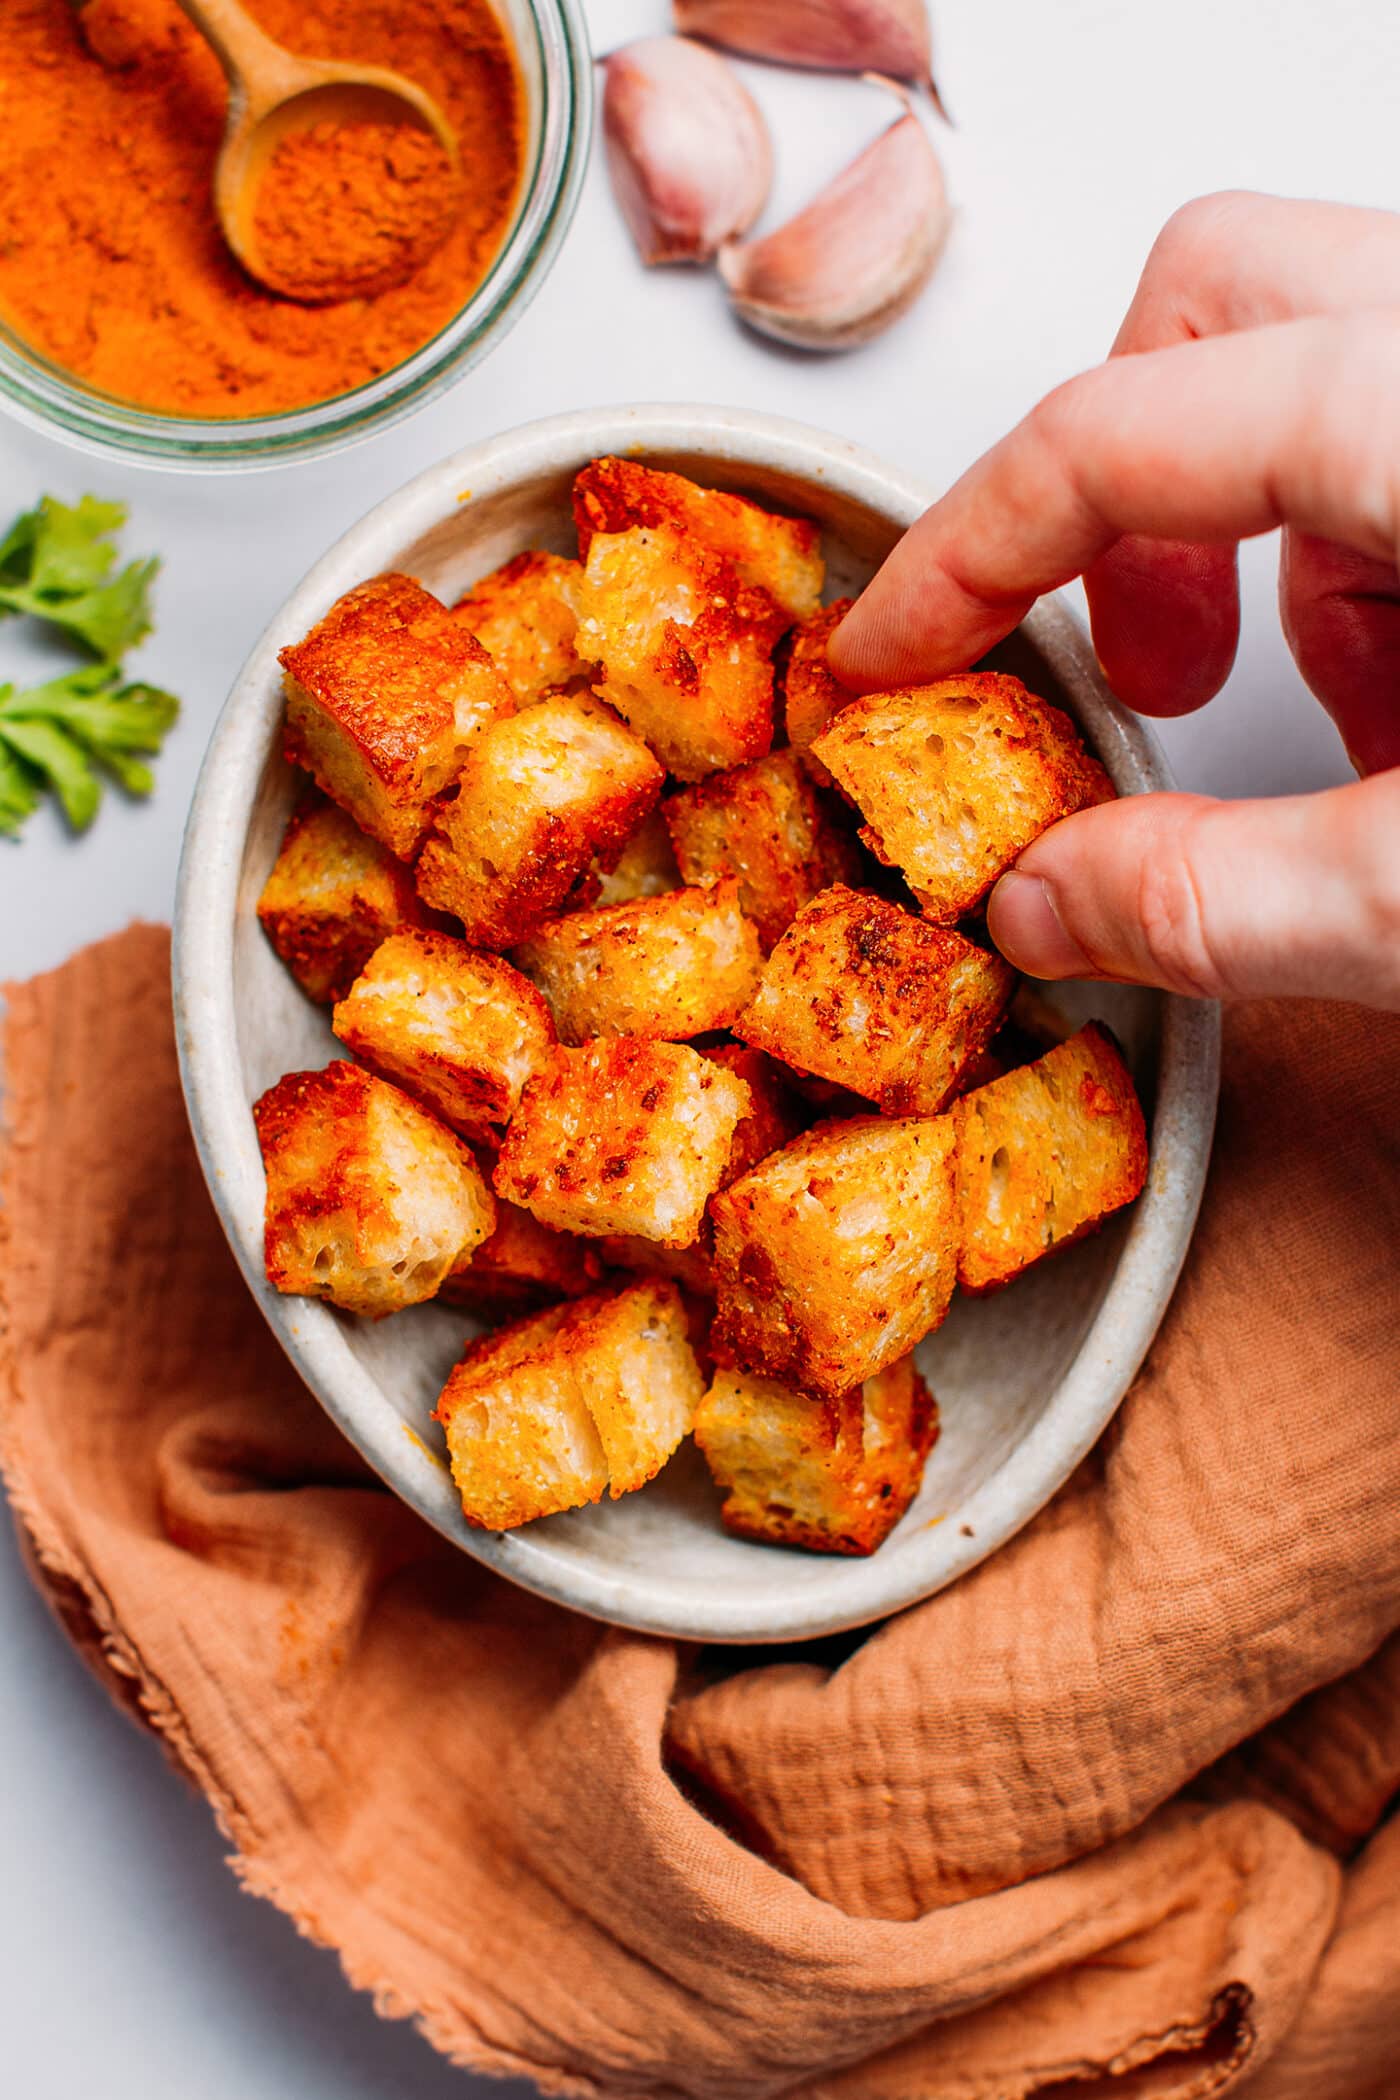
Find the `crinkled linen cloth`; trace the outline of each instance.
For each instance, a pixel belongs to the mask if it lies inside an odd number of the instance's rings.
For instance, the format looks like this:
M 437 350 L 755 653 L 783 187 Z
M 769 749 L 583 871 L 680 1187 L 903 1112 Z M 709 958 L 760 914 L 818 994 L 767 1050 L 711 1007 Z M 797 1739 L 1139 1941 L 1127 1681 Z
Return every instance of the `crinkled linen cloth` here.
M 210 1799 L 244 1882 L 340 1953 L 349 1979 L 463 2065 L 531 2075 L 549 2092 L 739 2100 L 1009 2100 L 1249 2093 L 1251 2100 L 1377 2100 L 1400 2092 L 1400 1816 L 1388 1815 L 1400 1772 L 1400 1019 L 1320 1006 L 1248 1007 L 1230 1014 L 1218 1149 L 1194 1251 L 1152 1357 L 1109 1433 L 1056 1500 L 1014 1543 L 955 1587 L 857 1641 L 776 1655 L 698 1653 L 593 1625 L 510 1588 L 438 1539 L 373 1480 L 297 1381 L 248 1300 L 202 1187 L 176 1083 L 164 930 L 139 927 L 8 993 L 0 1456 L 36 1578 L 91 1665 Z

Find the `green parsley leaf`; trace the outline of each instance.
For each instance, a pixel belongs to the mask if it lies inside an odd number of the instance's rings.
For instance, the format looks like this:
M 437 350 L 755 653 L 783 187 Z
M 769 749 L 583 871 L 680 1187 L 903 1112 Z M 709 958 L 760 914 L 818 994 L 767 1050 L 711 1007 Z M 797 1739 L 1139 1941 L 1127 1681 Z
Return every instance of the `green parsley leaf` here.
M 115 665 L 91 665 L 31 688 L 0 687 L 0 831 L 15 833 L 37 802 L 39 784 L 56 793 L 71 825 L 80 831 L 90 825 L 101 800 L 101 784 L 94 767 L 114 778 L 129 794 L 147 796 L 154 786 L 152 773 L 135 754 L 155 754 L 178 715 L 180 703 L 168 692 L 140 682 L 123 683 Z
M 112 537 L 125 521 L 125 507 L 86 495 L 73 507 L 46 496 L 35 509 L 19 516 L 0 542 L 0 613 L 28 613 L 57 627 L 107 662 L 114 662 L 151 630 L 150 590 L 160 563 L 154 558 L 132 562 L 112 575 L 116 552 Z

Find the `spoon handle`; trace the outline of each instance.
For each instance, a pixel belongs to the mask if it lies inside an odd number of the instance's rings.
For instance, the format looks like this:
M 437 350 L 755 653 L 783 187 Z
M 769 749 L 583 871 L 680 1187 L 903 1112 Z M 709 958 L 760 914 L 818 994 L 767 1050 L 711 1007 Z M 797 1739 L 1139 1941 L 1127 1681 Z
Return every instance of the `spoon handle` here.
M 176 0 L 182 11 L 208 42 L 220 62 L 232 89 L 249 103 L 260 106 L 270 104 L 293 87 L 293 75 L 300 71 L 300 61 L 263 31 L 239 0 Z

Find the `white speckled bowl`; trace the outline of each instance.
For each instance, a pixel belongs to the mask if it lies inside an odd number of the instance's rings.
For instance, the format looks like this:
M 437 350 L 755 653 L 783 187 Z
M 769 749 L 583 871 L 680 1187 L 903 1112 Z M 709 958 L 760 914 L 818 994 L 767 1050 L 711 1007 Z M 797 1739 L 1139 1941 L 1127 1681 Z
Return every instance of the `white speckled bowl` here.
M 280 756 L 278 647 L 301 635 L 347 587 L 384 568 L 406 568 L 447 599 L 524 546 L 570 547 L 568 488 L 575 469 L 596 454 L 624 451 L 813 515 L 824 525 L 833 594 L 859 586 L 930 497 L 916 482 L 838 438 L 764 415 L 700 405 L 573 413 L 512 431 L 429 469 L 351 528 L 281 607 L 238 678 L 211 740 L 187 828 L 175 925 L 175 1000 L 183 1079 L 194 1133 L 220 1218 L 263 1314 L 325 1409 L 391 1487 L 442 1532 L 509 1579 L 598 1618 L 685 1638 L 761 1643 L 820 1635 L 877 1619 L 939 1589 L 1001 1545 L 1044 1505 L 1107 1425 L 1153 1337 L 1189 1242 L 1206 1171 L 1217 1093 L 1219 1021 L 1215 1007 L 1122 987 L 1058 987 L 1054 996 L 1075 1018 L 1104 1017 L 1123 1041 L 1150 1110 L 1153 1158 L 1147 1190 L 1130 1214 L 995 1298 L 961 1302 L 919 1355 L 941 1405 L 943 1429 L 916 1505 L 870 1560 L 826 1559 L 727 1538 L 703 1463 L 688 1445 L 651 1487 L 613 1503 L 548 1519 L 502 1537 L 470 1529 L 461 1517 L 430 1410 L 471 1323 L 463 1314 L 430 1305 L 373 1325 L 271 1290 L 262 1277 L 263 1178 L 249 1104 L 285 1070 L 323 1064 L 337 1051 L 324 1011 L 307 1002 L 261 935 L 254 909 L 293 798 L 294 778 Z M 1001 655 L 1035 687 L 1072 710 L 1123 793 L 1171 786 L 1152 734 L 1106 692 L 1082 628 L 1061 604 L 1044 601 Z

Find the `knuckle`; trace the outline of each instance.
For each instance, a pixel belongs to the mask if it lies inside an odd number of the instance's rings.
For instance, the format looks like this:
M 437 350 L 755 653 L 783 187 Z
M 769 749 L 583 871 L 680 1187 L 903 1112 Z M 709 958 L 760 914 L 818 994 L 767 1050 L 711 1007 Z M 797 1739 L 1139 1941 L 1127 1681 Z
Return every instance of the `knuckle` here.
M 1181 833 L 1149 843 L 1140 862 L 1135 903 L 1139 930 L 1150 979 L 1175 991 L 1203 999 L 1229 996 L 1231 986 L 1213 942 L 1209 909 L 1196 878 L 1191 852 L 1193 826 Z

